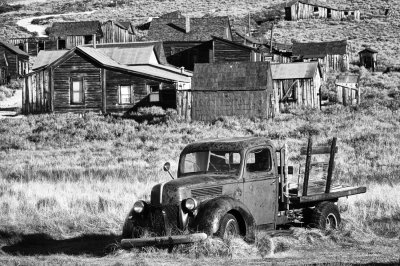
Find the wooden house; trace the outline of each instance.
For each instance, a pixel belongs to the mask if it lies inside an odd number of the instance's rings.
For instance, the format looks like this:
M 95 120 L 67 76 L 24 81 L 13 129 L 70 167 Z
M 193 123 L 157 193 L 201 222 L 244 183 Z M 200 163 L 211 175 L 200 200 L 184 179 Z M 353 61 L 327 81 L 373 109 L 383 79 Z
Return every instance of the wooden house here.
M 29 72 L 29 55 L 17 47 L 5 41 L 0 40 L 0 84 L 7 84 L 10 80 L 15 79 Z
M 349 58 L 350 58 L 347 40 L 340 40 L 342 41 L 318 42 L 310 42 L 306 43 L 294 42 L 293 45 L 293 55 L 297 61 L 307 62 L 314 61 L 318 61 L 321 66 L 323 71 L 323 75 L 331 69 L 338 71 L 347 71 L 349 68 Z
M 283 111 L 290 106 L 307 106 L 313 108 L 320 108 L 321 99 L 320 89 L 322 81 L 322 74 L 318 62 L 300 62 L 296 63 L 276 64 L 271 64 L 271 68 L 274 92 L 274 100 L 275 112 L 278 113 Z
M 16 46 L 27 53 L 31 56 L 37 56 L 38 52 L 42 50 L 55 50 L 56 48 L 57 42 L 53 40 L 54 41 L 51 40 L 47 37 L 29 37 L 25 38 L 14 38 L 10 39 L 10 43 L 14 44 Z
M 162 41 L 167 59 L 169 63 L 179 67 L 185 67 L 186 69 L 193 70 L 194 64 L 197 63 L 204 63 L 209 62 L 210 53 L 210 49 L 207 43 L 213 39 L 212 35 L 227 40 L 232 40 L 231 26 L 228 17 L 189 18 L 180 15 L 177 17 L 159 18 L 155 18 L 151 21 L 147 38 L 153 41 Z M 191 48 L 191 51 L 185 51 Z
M 375 71 L 377 67 L 377 57 L 378 51 L 375 50 L 371 48 L 365 48 L 365 49 L 359 52 L 360 61 L 360 65 L 366 67 L 364 68 L 370 69 L 373 71 Z
M 347 19 L 360 20 L 360 11 L 353 9 L 342 9 L 334 7 L 329 6 L 316 0 L 296 0 L 285 3 L 285 19 L 295 21 L 301 19 L 327 19 L 338 20 Z
M 342 104 L 346 106 L 349 105 L 358 105 L 360 102 L 360 92 L 359 83 L 360 77 L 359 75 L 351 74 L 345 74 L 337 76 L 335 83 L 336 87 L 337 98 L 337 102 Z
M 192 120 L 212 121 L 222 116 L 232 116 L 255 117 L 267 118 L 272 116 L 273 108 L 272 106 L 273 92 L 270 62 L 231 62 L 227 63 L 203 64 L 196 64 L 193 75 L 192 94 Z
M 130 22 L 121 22 L 109 20 L 109 21 L 102 23 L 101 27 L 103 35 L 98 42 L 103 43 L 117 43 L 134 42 L 136 38 L 133 32 Z
M 75 22 L 57 22 L 53 23 L 52 27 L 46 29 L 50 39 L 56 42 L 56 49 L 59 50 L 66 49 L 70 49 L 80 45 L 95 43 L 99 43 L 103 35 L 100 21 L 77 21 Z
M 67 51 L 41 51 L 38 56 L 38 62 L 35 66 L 35 71 L 25 77 L 25 86 L 23 92 L 23 112 L 27 114 L 41 112 L 80 112 L 91 111 L 107 113 L 114 112 L 125 112 L 135 107 L 156 105 L 166 108 L 177 108 L 177 90 L 190 90 L 191 79 L 192 73 L 162 63 L 166 62 L 161 43 L 149 42 L 135 43 L 99 44 L 95 48 L 91 46 L 79 46 Z M 186 109 L 179 111 L 186 114 Z

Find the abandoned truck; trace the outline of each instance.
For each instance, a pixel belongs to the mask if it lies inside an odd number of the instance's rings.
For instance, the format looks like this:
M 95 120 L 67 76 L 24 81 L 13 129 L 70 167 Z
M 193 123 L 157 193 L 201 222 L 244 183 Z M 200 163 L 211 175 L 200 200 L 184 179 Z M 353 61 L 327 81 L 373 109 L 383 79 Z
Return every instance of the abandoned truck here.
M 307 146 L 301 149 L 301 155 L 306 155 L 304 167 L 300 166 L 296 180 L 294 167 L 288 165 L 287 146 L 277 149 L 271 141 L 263 137 L 238 138 L 209 140 L 192 143 L 186 146 L 180 156 L 176 179 L 156 185 L 152 188 L 150 202 L 140 200 L 135 202 L 125 221 L 123 228 L 121 245 L 126 248 L 150 245 L 169 245 L 199 241 L 211 236 L 225 238 L 237 235 L 250 242 L 255 241 L 255 229 L 276 229 L 282 226 L 297 222 L 311 225 L 323 229 L 334 229 L 339 226 L 341 219 L 336 203 L 338 198 L 367 192 L 365 187 L 331 186 L 335 154 L 338 150 L 336 146 L 336 137 L 332 141 L 331 146 L 313 147 L 311 137 Z M 316 179 L 311 172 L 322 166 L 322 178 Z M 315 157 L 322 154 L 330 158 L 324 162 L 316 162 Z M 165 163 L 164 170 L 169 171 L 169 163 Z

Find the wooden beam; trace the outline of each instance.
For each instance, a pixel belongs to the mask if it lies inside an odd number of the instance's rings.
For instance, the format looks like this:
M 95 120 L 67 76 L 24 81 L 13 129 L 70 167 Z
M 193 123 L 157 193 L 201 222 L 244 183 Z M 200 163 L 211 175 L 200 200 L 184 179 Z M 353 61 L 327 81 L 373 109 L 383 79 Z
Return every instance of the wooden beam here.
M 312 151 L 312 154 L 327 154 L 331 152 L 331 147 L 327 146 L 322 146 L 318 147 L 314 147 Z M 307 155 L 307 147 L 302 147 L 300 151 L 300 154 L 303 155 Z M 335 147 L 334 150 L 335 153 L 339 152 L 338 151 L 338 147 Z
M 102 68 L 101 71 L 101 77 L 102 83 L 101 81 L 102 95 L 102 110 L 103 114 L 106 114 L 107 110 L 107 101 L 106 84 L 106 69 Z
M 308 143 L 306 155 L 306 161 L 304 177 L 303 186 L 303 192 L 302 196 L 307 196 L 308 185 L 310 170 L 311 163 L 312 145 L 312 137 L 310 134 L 308 141 Z
M 334 168 L 335 149 L 336 147 L 337 137 L 334 137 L 332 141 L 331 148 L 329 163 L 328 168 L 328 173 L 327 177 L 325 193 L 330 193 L 332 177 Z

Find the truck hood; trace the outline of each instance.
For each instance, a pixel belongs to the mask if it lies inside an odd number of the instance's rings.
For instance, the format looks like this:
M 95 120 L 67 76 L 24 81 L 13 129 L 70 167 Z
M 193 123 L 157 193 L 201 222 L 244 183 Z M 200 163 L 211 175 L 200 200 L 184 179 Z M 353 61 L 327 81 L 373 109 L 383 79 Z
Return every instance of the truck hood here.
M 153 204 L 175 204 L 180 202 L 184 199 L 191 196 L 191 190 L 196 188 L 211 187 L 215 186 L 217 187 L 221 186 L 221 192 L 222 190 L 222 185 L 232 182 L 232 183 L 237 182 L 237 177 L 228 175 L 208 174 L 204 174 L 202 175 L 198 175 L 188 176 L 172 180 L 165 183 L 159 184 L 153 187 L 151 195 L 151 200 Z

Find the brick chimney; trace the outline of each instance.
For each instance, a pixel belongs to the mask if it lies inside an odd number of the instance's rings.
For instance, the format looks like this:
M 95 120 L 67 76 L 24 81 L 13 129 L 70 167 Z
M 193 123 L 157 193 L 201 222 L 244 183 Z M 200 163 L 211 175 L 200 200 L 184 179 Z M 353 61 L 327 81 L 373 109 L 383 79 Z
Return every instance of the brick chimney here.
M 188 33 L 190 32 L 190 17 L 187 17 L 186 15 L 185 20 L 185 32 Z

